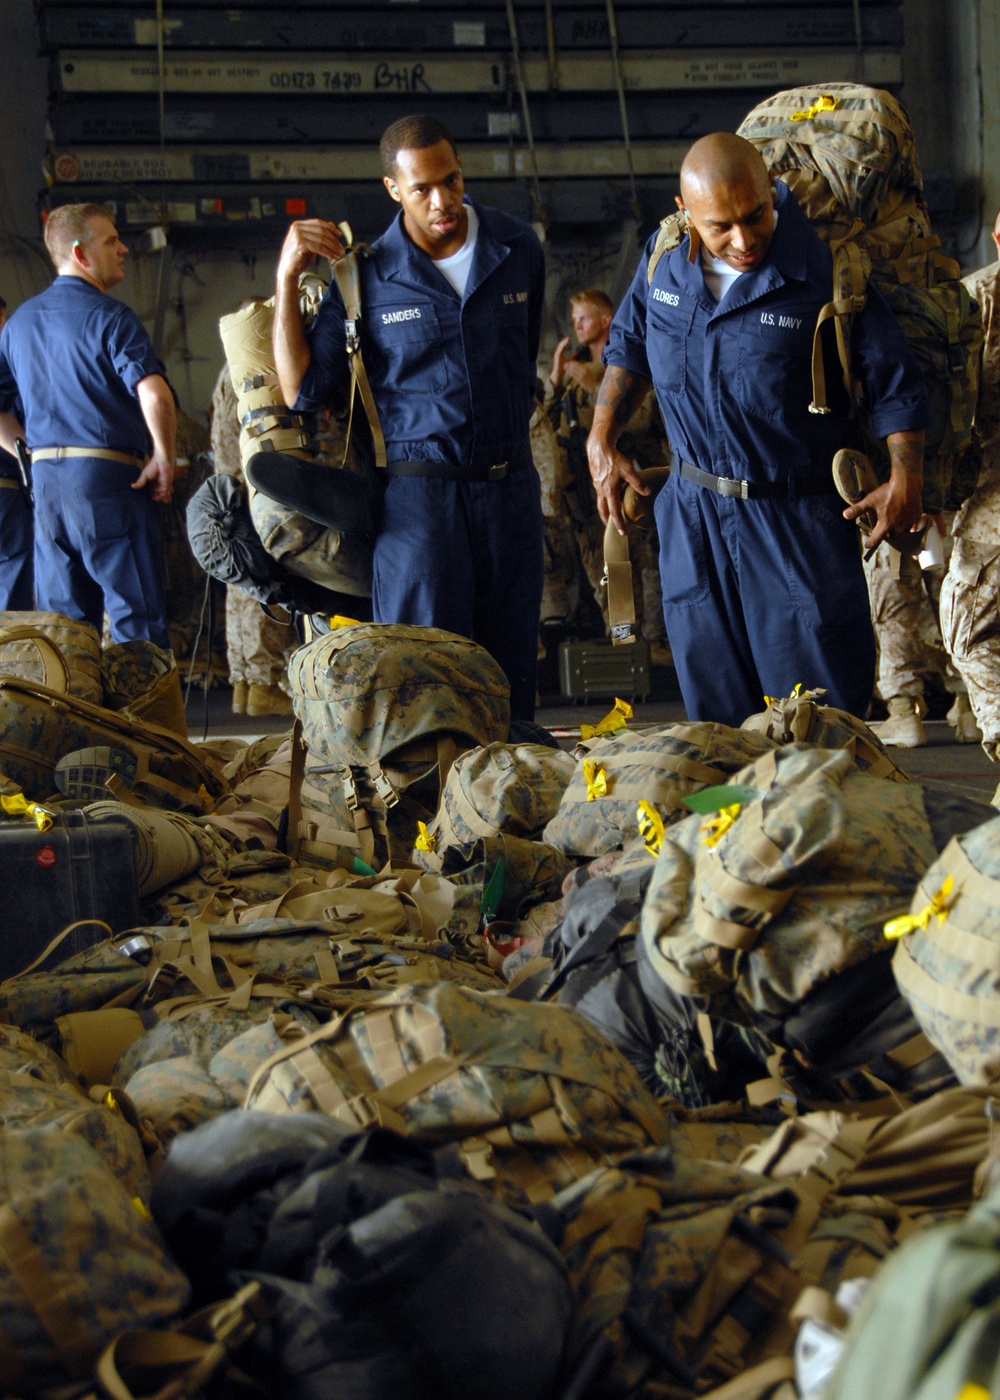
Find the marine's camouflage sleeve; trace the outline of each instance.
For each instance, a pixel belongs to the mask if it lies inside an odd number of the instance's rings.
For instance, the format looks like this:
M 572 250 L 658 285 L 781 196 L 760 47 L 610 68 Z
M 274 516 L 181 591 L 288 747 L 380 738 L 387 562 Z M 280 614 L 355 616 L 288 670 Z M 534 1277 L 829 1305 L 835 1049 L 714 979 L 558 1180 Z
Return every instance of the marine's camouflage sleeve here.
M 242 470 L 239 440 L 240 432 L 237 398 L 232 386 L 228 367 L 224 365 L 220 373 L 213 392 L 212 409 L 211 443 L 215 458 L 215 470 L 226 475 L 239 476 Z

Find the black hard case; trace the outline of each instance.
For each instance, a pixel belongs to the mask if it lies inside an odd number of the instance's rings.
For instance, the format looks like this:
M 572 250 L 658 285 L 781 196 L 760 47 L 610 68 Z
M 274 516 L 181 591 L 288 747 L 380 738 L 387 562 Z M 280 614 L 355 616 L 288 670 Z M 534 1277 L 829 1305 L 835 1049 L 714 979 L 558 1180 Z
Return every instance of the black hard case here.
M 116 933 L 140 923 L 135 830 L 126 819 L 93 822 L 83 810 L 60 813 L 51 829 L 41 833 L 32 821 L 0 822 L 0 981 L 25 969 L 64 928 L 78 920 L 103 921 Z M 60 944 L 53 960 L 59 961 L 81 951 L 108 935 L 97 923 L 89 922 L 72 931 Z

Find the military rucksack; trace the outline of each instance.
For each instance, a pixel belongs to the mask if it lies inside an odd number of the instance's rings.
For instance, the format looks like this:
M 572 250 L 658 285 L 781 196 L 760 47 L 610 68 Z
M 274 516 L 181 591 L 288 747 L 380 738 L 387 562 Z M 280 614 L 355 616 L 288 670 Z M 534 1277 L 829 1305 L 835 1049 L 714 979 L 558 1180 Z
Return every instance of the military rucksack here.
M 889 931 L 899 937 L 892 963 L 897 983 L 928 1038 L 938 1047 L 964 1085 L 991 1083 L 1000 1071 L 1000 973 L 996 949 L 1000 920 L 1000 874 L 996 853 L 1000 822 L 998 818 L 952 840 L 915 889 L 909 916 Z
M 279 1051 L 258 1071 L 248 1091 L 244 1106 L 268 1112 L 319 1110 L 355 1128 L 381 1122 L 428 1144 L 455 1142 L 471 1175 L 517 1202 L 538 1201 L 612 1157 L 663 1140 L 663 1115 L 623 1056 L 583 1018 L 563 1007 L 517 1002 L 444 982 L 403 987 L 367 1006 L 358 1007 L 308 1037 Z
M 170 1258 L 144 1203 L 131 1195 L 89 1143 L 75 1133 L 41 1128 L 6 1128 L 0 1136 L 0 1384 L 7 1393 L 24 1395 L 89 1379 L 104 1347 L 124 1328 L 153 1327 L 178 1318 L 186 1306 L 190 1295 L 189 1283 Z
M 886 297 L 923 371 L 933 415 L 927 431 L 923 501 L 926 513 L 958 508 L 955 458 L 969 447 L 977 397 L 982 328 L 977 307 L 960 281 L 960 265 L 941 251 L 940 239 L 932 233 L 912 127 L 904 106 L 888 92 L 848 82 L 795 88 L 767 98 L 747 115 L 737 132 L 758 148 L 768 168 L 785 182 L 817 232 L 830 244 L 834 259 L 834 292 L 818 317 L 813 354 L 813 411 L 824 411 L 827 401 L 820 330 L 832 318 L 843 378 L 851 403 L 864 415 L 868 406 L 861 402 L 851 354 L 851 320 L 863 307 L 869 281 Z M 876 457 L 876 468 L 886 480 L 889 464 L 882 451 Z
M 69 668 L 69 693 L 98 706 L 104 703 L 101 670 L 101 640 L 96 628 L 91 624 L 53 612 L 35 611 L 0 612 L 0 673 L 45 683 L 44 669 L 30 637 L 19 631 L 15 634 L 9 630 L 27 628 L 42 634 L 60 650 Z
M 323 801 L 307 804 L 299 799 L 306 785 L 326 784 L 348 809 L 364 861 L 372 862 L 368 849 L 384 831 L 386 821 L 403 823 L 411 850 L 417 833 L 416 819 L 431 820 L 451 763 L 459 750 L 506 739 L 510 720 L 508 682 L 496 661 L 477 643 L 439 629 L 397 624 L 355 624 L 335 628 L 298 649 L 289 659 L 289 684 L 305 753 L 297 752 L 293 769 L 289 833 L 290 851 L 295 854 L 302 839 L 335 849 L 330 862 L 341 862 L 335 850 L 344 844 L 338 836 L 310 832 L 298 806 L 313 805 L 323 812 Z M 330 806 L 330 812 L 336 821 L 339 808 Z
M 577 1307 L 581 1346 L 595 1358 L 587 1400 L 635 1400 L 654 1395 L 669 1400 L 690 1400 L 694 1394 L 717 1400 L 749 1400 L 798 1394 L 783 1385 L 795 1375 L 792 1354 L 799 1317 L 830 1295 L 841 1279 L 873 1275 L 893 1246 L 899 1215 L 885 1202 L 832 1200 L 833 1193 L 859 1156 L 869 1129 L 849 1122 L 811 1169 L 779 1181 L 715 1161 L 689 1159 L 673 1149 L 636 1153 L 616 1166 L 597 1171 L 557 1195 L 546 1212 L 570 1270 Z
M 777 744 L 806 743 L 829 749 L 844 748 L 850 751 L 858 768 L 871 776 L 902 782 L 910 782 L 908 775 L 896 765 L 885 746 L 865 723 L 848 712 L 820 702 L 825 689 L 803 690 L 798 686 L 790 696 L 781 698 L 766 697 L 767 709 L 742 721 L 741 729 L 765 736 Z
M 44 666 L 44 684 L 0 675 L 0 772 L 19 785 L 29 800 L 40 801 L 55 794 L 55 764 L 69 752 L 104 746 L 127 751 L 135 763 L 131 784 L 135 796 L 152 804 L 204 812 L 228 785 L 194 747 L 170 729 L 89 703 L 68 693 L 69 671 L 61 652 L 46 638 L 27 629 L 18 629 L 19 637 L 31 640 Z
M 583 741 L 576 750 L 579 761 L 556 812 L 543 831 L 544 842 L 569 856 L 593 858 L 622 847 L 639 834 L 637 809 L 640 801 L 647 801 L 668 824 L 688 814 L 683 798 L 704 787 L 717 785 L 773 747 L 773 740 L 716 723 L 686 723 L 639 731 L 626 730 Z
M 437 814 L 429 827 L 424 845 L 439 856 L 447 847 L 464 845 L 502 833 L 529 839 L 538 837 L 556 810 L 577 765 L 571 756 L 558 749 L 536 744 L 508 744 L 496 742 L 458 754 L 444 782 Z
M 749 1021 L 770 1035 L 796 1012 L 806 997 L 833 976 L 864 962 L 885 947 L 883 929 L 886 920 L 904 911 L 935 851 L 919 788 L 859 774 L 848 752 L 795 745 L 774 750 L 736 776 L 741 796 L 708 818 L 696 814 L 667 831 L 643 908 L 642 935 L 652 967 L 677 993 L 712 999 L 712 1008 L 736 1021 Z

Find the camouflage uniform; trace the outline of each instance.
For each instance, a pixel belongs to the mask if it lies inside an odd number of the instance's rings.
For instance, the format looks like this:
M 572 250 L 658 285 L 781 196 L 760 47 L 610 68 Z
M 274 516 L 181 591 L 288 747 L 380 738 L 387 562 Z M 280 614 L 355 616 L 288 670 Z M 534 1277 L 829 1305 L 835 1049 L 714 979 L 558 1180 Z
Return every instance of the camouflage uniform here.
M 606 633 L 610 633 L 606 589 L 603 585 L 604 566 L 603 545 L 605 527 L 601 522 L 583 448 L 592 422 L 602 373 L 595 365 L 595 382 L 590 390 L 571 382 L 555 389 L 546 379 L 546 409 L 556 428 L 557 439 L 567 453 L 567 488 L 564 498 L 573 524 L 580 561 L 604 620 Z M 666 646 L 666 633 L 661 598 L 657 541 L 654 531 L 637 535 L 632 545 L 636 618 L 642 637 L 652 645 Z M 640 467 L 665 465 L 669 458 L 669 449 L 655 396 L 650 393 L 634 415 L 618 444 L 620 450 Z
M 226 637 L 231 684 L 278 686 L 287 693 L 286 666 L 287 656 L 299 643 L 292 627 L 280 625 L 265 614 L 259 603 L 237 586 L 228 586 L 226 590 Z M 242 476 L 237 403 L 228 370 L 224 365 L 214 389 L 211 437 L 216 471 L 233 476 Z
M 879 650 L 877 681 L 879 694 L 887 702 L 898 697 L 909 697 L 922 702 L 924 694 L 924 677 L 929 674 L 939 674 L 948 690 L 953 692 L 962 688 L 951 670 L 921 568 L 916 558 L 885 547 L 879 549 L 865 567 L 874 626 Z
M 984 334 L 979 396 L 974 429 L 982 461 L 975 491 L 958 512 L 954 526 L 954 547 L 941 594 L 941 624 L 946 646 L 967 687 L 973 711 L 983 735 L 983 748 L 993 760 L 1000 758 L 1000 536 L 1000 316 L 995 314 L 995 301 L 1000 275 L 1000 261 L 977 271 L 962 280 L 981 308 Z
M 552 422 L 542 407 L 537 406 L 530 423 L 530 442 L 533 459 L 540 478 L 544 536 L 544 572 L 541 623 L 564 623 L 575 617 L 579 604 L 579 576 L 576 541 L 572 522 L 565 513 L 565 497 L 571 481 L 566 450 L 558 441 Z

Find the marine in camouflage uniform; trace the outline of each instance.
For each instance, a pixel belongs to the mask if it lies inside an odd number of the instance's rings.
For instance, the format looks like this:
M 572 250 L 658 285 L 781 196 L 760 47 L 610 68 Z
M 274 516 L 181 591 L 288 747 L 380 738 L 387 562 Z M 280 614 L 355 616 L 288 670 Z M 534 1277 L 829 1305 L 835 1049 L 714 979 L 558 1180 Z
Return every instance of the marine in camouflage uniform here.
M 565 501 L 571 518 L 581 565 L 604 619 L 606 633 L 610 633 L 603 553 L 604 526 L 601 522 L 587 464 L 585 446 L 603 374 L 602 354 L 614 310 L 609 298 L 597 289 L 585 289 L 570 297 L 571 312 L 578 349 L 568 354 L 569 336 L 558 342 L 546 384 L 546 408 L 567 459 Z M 658 560 L 659 546 L 654 532 L 640 533 L 632 547 L 636 619 L 641 635 L 653 649 L 653 662 L 669 663 L 660 587 Z M 620 440 L 621 450 L 641 467 L 662 466 L 669 461 L 669 447 L 656 401 L 651 395 L 637 411 Z
M 294 629 L 277 623 L 264 612 L 259 603 L 238 586 L 228 586 L 226 590 L 226 634 L 230 681 L 233 687 L 233 710 L 238 714 L 247 709 L 251 685 L 268 691 L 274 702 L 274 712 L 284 712 L 285 706 L 280 696 L 288 695 L 286 672 L 287 657 L 298 644 Z M 239 437 L 240 430 L 236 397 L 227 367 L 223 365 L 213 393 L 211 436 L 216 472 L 242 477 Z
M 973 713 L 982 733 L 982 746 L 990 758 L 1000 762 L 1000 316 L 997 312 L 997 293 L 1000 286 L 1000 262 L 994 262 L 962 280 L 981 308 L 984 334 L 979 395 L 973 432 L 982 462 L 976 488 L 955 518 L 953 552 L 941 592 L 941 624 L 946 646 L 967 687 Z M 1000 212 L 991 235 L 1000 252 Z

